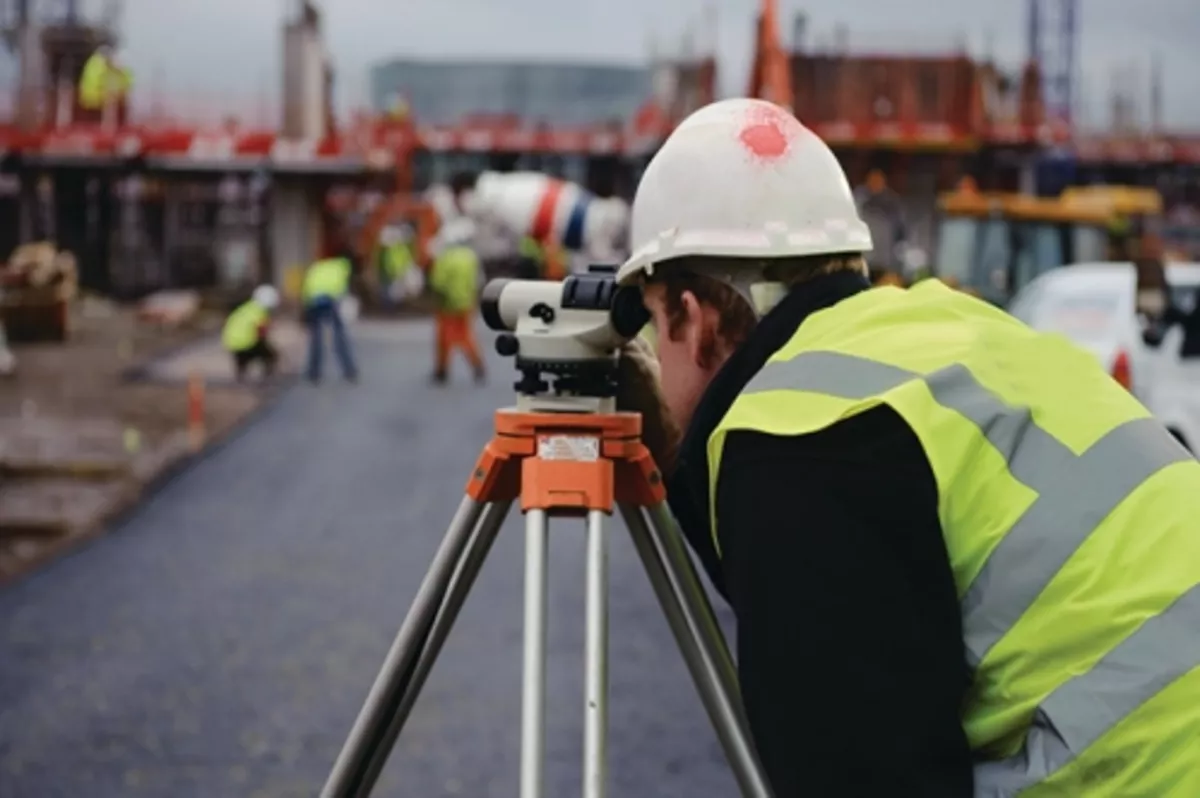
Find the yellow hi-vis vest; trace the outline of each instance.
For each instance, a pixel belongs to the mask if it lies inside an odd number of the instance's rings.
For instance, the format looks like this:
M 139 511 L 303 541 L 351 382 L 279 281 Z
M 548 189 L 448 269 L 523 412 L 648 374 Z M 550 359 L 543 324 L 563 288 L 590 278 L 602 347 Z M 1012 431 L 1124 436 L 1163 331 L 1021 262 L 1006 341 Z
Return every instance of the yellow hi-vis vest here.
M 81 74 L 78 87 L 78 98 L 81 107 L 91 110 L 101 109 L 109 97 L 115 97 L 128 91 L 132 83 L 132 77 L 127 69 L 114 67 L 103 55 L 97 51 L 86 61 Z
M 474 250 L 465 246 L 454 246 L 446 249 L 436 259 L 430 271 L 430 286 L 441 299 L 441 310 L 451 313 L 467 312 L 473 309 L 476 304 L 481 265 L 478 257 Z
M 339 299 L 346 294 L 349 288 L 351 265 L 346 258 L 335 257 L 320 260 L 312 264 L 305 273 L 302 288 L 302 300 L 307 303 L 321 296 L 325 296 L 335 300 Z
M 536 262 L 540 265 L 546 257 L 542 246 L 534 237 L 526 235 L 522 237 L 518 244 L 518 253 L 520 257 L 528 258 Z
M 222 342 L 225 349 L 231 352 L 244 351 L 254 346 L 259 341 L 259 326 L 270 318 L 267 309 L 253 300 L 249 300 L 238 306 L 226 320 L 222 333 Z
M 384 247 L 382 251 L 383 267 L 386 278 L 390 280 L 395 280 L 403 276 L 414 263 L 413 251 L 408 244 L 393 244 Z
M 963 714 L 967 736 L 978 758 L 976 796 L 1200 797 L 1200 464 L 1085 352 L 1061 337 L 1036 333 L 1000 310 L 927 279 L 911 289 L 884 287 L 863 292 L 810 316 L 744 389 L 708 441 L 713 532 L 716 537 L 716 485 L 724 440 L 730 431 L 749 430 L 783 437 L 811 433 L 884 403 L 901 415 L 919 438 L 937 481 L 940 519 L 960 598 L 966 649 L 975 677 Z M 803 500 L 797 504 L 797 534 L 803 534 Z

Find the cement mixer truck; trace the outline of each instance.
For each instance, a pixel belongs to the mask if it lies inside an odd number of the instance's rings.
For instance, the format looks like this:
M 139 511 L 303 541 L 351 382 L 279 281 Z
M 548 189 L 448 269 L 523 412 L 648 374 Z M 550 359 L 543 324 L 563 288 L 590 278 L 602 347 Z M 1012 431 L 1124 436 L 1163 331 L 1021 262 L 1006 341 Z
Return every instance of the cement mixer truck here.
M 506 173 L 486 171 L 480 173 L 456 175 L 448 185 L 434 186 L 425 197 L 437 211 L 443 224 L 459 216 L 470 217 L 476 224 L 477 233 L 474 244 L 482 259 L 489 264 L 520 261 L 522 242 L 534 242 L 544 250 L 561 250 L 571 261 L 568 272 L 583 268 L 589 263 L 615 263 L 624 257 L 628 234 L 629 204 L 618 198 L 600 198 L 576 184 L 541 173 L 525 171 Z M 438 248 L 435 234 L 433 248 Z

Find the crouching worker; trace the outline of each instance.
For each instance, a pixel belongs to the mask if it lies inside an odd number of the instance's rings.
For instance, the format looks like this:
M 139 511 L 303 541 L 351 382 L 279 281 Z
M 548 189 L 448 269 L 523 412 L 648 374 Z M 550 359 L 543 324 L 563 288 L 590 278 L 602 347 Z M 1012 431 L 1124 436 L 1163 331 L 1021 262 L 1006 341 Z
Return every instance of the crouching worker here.
M 236 377 L 239 382 L 243 381 L 247 370 L 252 363 L 261 362 L 263 377 L 273 376 L 278 360 L 278 353 L 268 338 L 271 316 L 279 306 L 279 294 L 273 286 L 262 285 L 255 289 L 250 299 L 237 307 L 226 320 L 222 334 L 222 344 L 232 354 Z
M 439 384 L 447 382 L 450 353 L 455 349 L 461 350 L 473 369 L 476 382 L 482 383 L 486 376 L 484 364 L 475 340 L 474 325 L 482 268 L 477 253 L 468 245 L 475 230 L 469 220 L 461 219 L 446 224 L 439 236 L 439 252 L 431 268 L 429 284 L 438 299 L 435 364 L 432 381 Z

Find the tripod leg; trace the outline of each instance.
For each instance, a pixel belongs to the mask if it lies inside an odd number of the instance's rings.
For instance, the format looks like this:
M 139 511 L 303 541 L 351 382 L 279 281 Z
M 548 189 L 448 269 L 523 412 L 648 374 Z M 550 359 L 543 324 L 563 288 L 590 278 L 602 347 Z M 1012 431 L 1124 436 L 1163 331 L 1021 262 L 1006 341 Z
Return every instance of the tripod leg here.
M 622 505 L 620 509 L 688 668 L 743 794 L 755 798 L 770 798 L 772 793 L 756 753 L 745 719 L 736 682 L 736 673 L 722 634 L 680 537 L 666 508 L 661 505 L 649 509 L 650 525 L 638 507 Z
M 338 798 L 367 795 L 373 782 L 372 769 L 391 721 L 392 711 L 403 692 L 404 683 L 417 657 L 464 549 L 483 513 L 485 505 L 466 497 L 453 518 L 422 584 L 343 747 L 321 794 L 323 798 Z
M 706 655 L 712 662 L 725 692 L 731 697 L 743 727 L 746 723 L 734 662 L 707 595 L 703 588 L 674 519 L 665 505 L 646 508 L 650 532 L 677 597 L 682 611 L 689 624 L 705 645 Z
M 545 691 L 547 575 L 547 555 L 548 537 L 547 514 L 542 510 L 533 509 L 526 512 L 526 533 L 523 677 L 520 782 L 520 798 L 543 798 L 544 790 Z
M 365 774 L 360 783 L 357 795 L 365 797 L 374 786 L 404 727 L 466 599 L 498 534 L 512 502 L 507 501 L 488 505 L 471 539 L 465 549 L 437 614 L 429 628 L 425 643 L 407 679 L 390 715 L 390 722 L 376 742 Z
M 407 688 L 396 709 L 388 747 L 389 751 L 400 733 L 418 698 L 426 680 L 491 549 L 511 506 L 511 500 L 489 505 L 464 553 L 441 607 L 430 628 L 427 642 L 414 666 Z
M 583 798 L 604 798 L 607 792 L 606 745 L 607 726 L 608 558 L 607 540 L 603 512 L 590 510 L 587 518 L 586 561 L 585 699 Z

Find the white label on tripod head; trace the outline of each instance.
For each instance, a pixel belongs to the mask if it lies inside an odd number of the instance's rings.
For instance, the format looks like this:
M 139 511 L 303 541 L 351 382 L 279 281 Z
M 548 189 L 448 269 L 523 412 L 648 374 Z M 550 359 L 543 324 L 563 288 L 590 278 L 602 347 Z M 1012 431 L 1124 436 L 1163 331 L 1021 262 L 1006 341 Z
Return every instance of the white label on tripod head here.
M 590 462 L 598 460 L 600 455 L 600 442 L 597 437 L 579 436 L 556 435 L 538 438 L 538 458 L 545 460 L 570 461 L 579 461 Z

